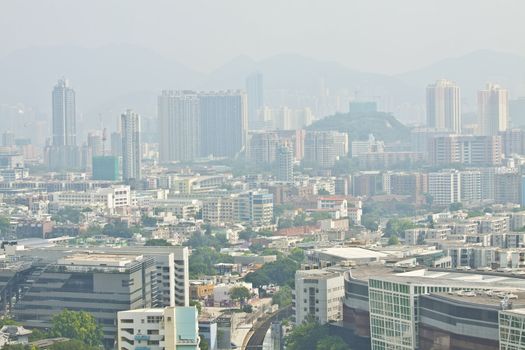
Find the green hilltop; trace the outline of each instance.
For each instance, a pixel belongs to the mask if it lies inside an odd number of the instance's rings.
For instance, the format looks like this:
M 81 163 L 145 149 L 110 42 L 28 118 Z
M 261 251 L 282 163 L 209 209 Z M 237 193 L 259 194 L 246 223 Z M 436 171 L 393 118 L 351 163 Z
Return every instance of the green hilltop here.
M 403 124 L 391 114 L 383 112 L 362 112 L 364 113 L 341 114 L 336 114 L 317 121 L 308 127 L 309 130 L 331 130 L 348 133 L 350 140 L 366 140 L 371 133 L 378 139 L 387 142 L 405 141 L 409 139 L 410 135 L 410 129 Z

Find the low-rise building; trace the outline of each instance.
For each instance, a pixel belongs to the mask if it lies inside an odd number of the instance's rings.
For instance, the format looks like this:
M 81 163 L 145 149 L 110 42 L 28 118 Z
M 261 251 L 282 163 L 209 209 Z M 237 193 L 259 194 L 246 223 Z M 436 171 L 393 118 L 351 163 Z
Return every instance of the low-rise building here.
M 118 331 L 118 350 L 139 350 L 143 349 L 156 350 L 172 349 L 175 350 L 199 350 L 199 342 L 198 315 L 196 307 L 167 307 L 165 308 L 155 308 L 131 310 L 118 312 L 118 323 L 117 327 Z

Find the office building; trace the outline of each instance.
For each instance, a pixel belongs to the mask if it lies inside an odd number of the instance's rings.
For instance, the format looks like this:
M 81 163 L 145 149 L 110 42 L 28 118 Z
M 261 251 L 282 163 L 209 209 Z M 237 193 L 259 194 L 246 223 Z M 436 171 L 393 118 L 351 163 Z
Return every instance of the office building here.
M 508 93 L 506 89 L 494 84 L 487 84 L 486 89 L 478 91 L 478 116 L 482 135 L 498 135 L 498 133 L 507 130 L 509 122 L 508 117 Z
M 294 160 L 293 153 L 292 149 L 286 146 L 282 145 L 277 148 L 276 165 L 276 177 L 278 181 L 292 182 L 294 178 L 294 171 L 293 166 Z
M 159 153 L 161 162 L 169 162 L 178 161 L 182 162 L 195 160 L 199 155 L 200 130 L 200 104 L 198 94 L 191 91 L 163 91 L 158 98 L 158 106 L 159 134 L 160 138 Z
M 263 76 L 260 72 L 256 72 L 247 77 L 246 82 L 247 103 L 248 109 L 248 127 L 250 130 L 257 129 L 261 127 L 259 118 L 258 117 L 258 112 L 264 105 L 264 93 Z
M 297 270 L 295 276 L 295 291 L 292 305 L 295 312 L 295 323 L 300 324 L 312 318 L 321 324 L 340 321 L 342 320 L 342 309 L 344 294 L 344 277 L 340 272 L 327 269 L 321 270 L 314 269 L 312 270 Z
M 461 109 L 460 88 L 450 81 L 444 79 L 440 79 L 434 84 L 428 85 L 426 91 L 426 104 L 427 126 L 428 128 L 445 129 L 457 133 L 461 133 Z
M 443 330 L 447 330 L 460 340 L 462 334 L 477 338 L 489 337 L 495 332 L 484 332 L 490 325 L 482 321 L 491 321 L 490 317 L 484 316 L 489 308 L 481 303 L 473 308 L 469 304 L 476 299 L 470 301 L 465 298 L 455 304 L 461 303 L 466 307 L 462 309 L 452 302 L 448 302 L 448 307 L 441 308 L 434 300 L 423 301 L 422 296 L 428 294 L 448 295 L 455 292 L 461 296 L 470 296 L 475 297 L 479 294 L 491 298 L 496 293 L 509 296 L 519 286 L 523 287 L 523 282 L 517 278 L 506 276 L 497 276 L 451 272 L 432 271 L 422 269 L 403 273 L 369 277 L 368 285 L 371 340 L 372 350 L 393 348 L 404 349 L 418 349 L 429 348 L 424 345 L 426 341 L 435 342 L 439 340 L 429 336 L 429 331 L 433 325 L 439 325 Z M 458 347 L 443 344 L 443 349 L 465 349 L 458 341 Z M 499 304 L 502 300 L 496 295 L 491 304 Z M 436 313 L 446 314 L 446 317 L 438 317 Z M 487 290 L 493 288 L 492 296 Z M 471 331 L 466 330 L 467 324 Z M 458 323 L 454 323 L 454 317 Z
M 140 350 L 144 349 L 153 350 L 162 350 L 166 349 L 175 350 L 199 350 L 199 342 L 198 313 L 196 307 L 167 307 L 165 308 L 148 308 L 125 311 L 118 312 L 118 342 L 117 349 L 122 350 Z
M 224 92 L 217 92 L 201 93 L 198 95 L 199 103 L 199 116 L 200 124 L 199 128 L 200 132 L 199 138 L 200 142 L 200 154 L 205 157 L 211 155 L 215 157 L 226 157 L 233 158 L 238 156 L 241 152 L 245 150 L 247 135 L 247 103 L 246 94 L 240 91 L 228 91 Z
M 141 130 L 140 121 L 140 116 L 131 110 L 127 110 L 127 113 L 121 115 L 122 138 L 122 173 L 124 181 L 137 180 L 141 180 L 141 139 L 140 134 Z
M 119 181 L 119 165 L 118 158 L 114 156 L 97 156 L 93 158 L 92 163 L 93 173 L 92 180 L 96 180 Z
M 37 266 L 38 275 L 30 281 L 31 285 L 24 294 L 14 308 L 14 318 L 30 327 L 43 329 L 51 327 L 51 320 L 53 316 L 65 309 L 76 311 L 88 311 L 96 318 L 101 325 L 104 333 L 104 342 L 106 346 L 113 346 L 117 334 L 116 330 L 116 312 L 126 310 L 158 306 L 156 281 L 154 277 L 155 267 L 153 258 L 147 258 L 141 255 L 105 254 L 76 253 L 71 255 L 61 257 L 54 263 Z
M 304 161 L 312 163 L 323 168 L 331 168 L 339 158 L 347 155 L 348 151 L 348 134 L 334 131 L 307 131 L 305 136 L 304 145 Z

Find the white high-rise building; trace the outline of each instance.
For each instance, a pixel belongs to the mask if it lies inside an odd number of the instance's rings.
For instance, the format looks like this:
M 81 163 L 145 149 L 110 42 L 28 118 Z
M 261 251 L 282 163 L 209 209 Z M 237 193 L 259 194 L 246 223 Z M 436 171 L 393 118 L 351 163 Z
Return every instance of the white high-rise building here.
M 461 186 L 460 173 L 456 170 L 448 170 L 446 171 L 430 173 L 428 175 L 428 191 L 432 198 L 432 204 L 436 206 L 447 206 L 453 203 L 457 203 L 461 202 Z
M 486 89 L 478 92 L 478 115 L 481 133 L 483 135 L 496 135 L 501 131 L 507 130 L 508 126 L 508 94 L 507 90 L 495 84 L 487 84 Z
M 477 203 L 481 202 L 482 198 L 482 174 L 480 170 L 466 170 L 460 172 L 461 199 L 462 203 Z
M 246 89 L 248 101 L 248 126 L 250 130 L 254 129 L 259 128 L 258 110 L 264 106 L 263 81 L 263 77 L 261 73 L 257 72 L 247 77 L 246 82 Z
M 332 321 L 341 321 L 343 317 L 342 309 L 343 305 L 343 299 L 345 295 L 344 288 L 344 277 L 340 272 L 327 269 L 321 270 L 313 269 L 315 270 L 300 270 L 295 273 L 295 291 L 294 295 L 295 307 L 295 320 L 296 324 L 300 324 L 311 318 L 322 324 Z
M 141 180 L 141 157 L 140 134 L 141 129 L 140 124 L 140 116 L 131 110 L 127 110 L 126 113 L 121 115 L 122 139 L 122 163 L 123 179 L 126 181 L 132 179 L 137 180 Z
M 200 124 L 200 103 L 197 93 L 190 91 L 163 91 L 158 98 L 158 111 L 159 125 L 160 145 L 159 150 L 161 162 L 184 161 L 191 161 L 199 156 Z
M 444 79 L 440 79 L 434 84 L 428 85 L 426 91 L 426 103 L 427 125 L 429 127 L 439 129 L 446 129 L 457 133 L 461 133 L 461 111 L 460 88 L 450 81 Z

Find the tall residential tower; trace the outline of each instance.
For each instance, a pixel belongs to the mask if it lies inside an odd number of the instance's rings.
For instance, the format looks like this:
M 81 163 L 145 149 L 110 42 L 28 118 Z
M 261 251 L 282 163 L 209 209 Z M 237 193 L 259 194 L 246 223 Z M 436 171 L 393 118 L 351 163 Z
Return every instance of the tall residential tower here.
M 60 171 L 60 170 L 76 168 L 79 166 L 79 151 L 76 142 L 76 115 L 75 92 L 69 85 L 68 80 L 62 78 L 55 86 L 52 93 L 52 144 L 46 148 L 47 163 L 50 169 Z
M 501 131 L 506 131 L 508 127 L 508 93 L 506 89 L 494 84 L 487 84 L 486 89 L 478 91 L 478 115 L 480 126 L 481 134 L 489 136 L 496 135 Z
M 450 81 L 444 79 L 440 79 L 434 84 L 428 85 L 426 91 L 426 102 L 427 124 L 428 127 L 439 129 L 445 129 L 457 133 L 461 133 L 461 113 L 460 88 Z
M 131 110 L 127 110 L 126 113 L 121 115 L 122 139 L 122 163 L 123 179 L 124 181 L 135 180 L 140 180 L 141 176 L 141 157 L 140 134 L 141 127 L 140 126 L 140 116 Z

